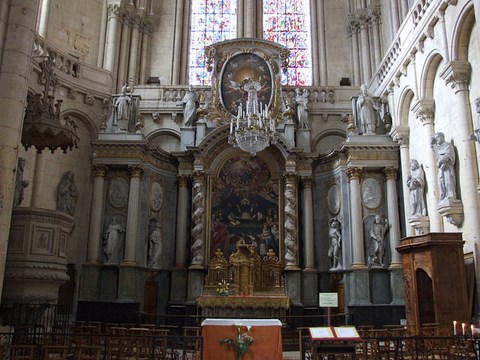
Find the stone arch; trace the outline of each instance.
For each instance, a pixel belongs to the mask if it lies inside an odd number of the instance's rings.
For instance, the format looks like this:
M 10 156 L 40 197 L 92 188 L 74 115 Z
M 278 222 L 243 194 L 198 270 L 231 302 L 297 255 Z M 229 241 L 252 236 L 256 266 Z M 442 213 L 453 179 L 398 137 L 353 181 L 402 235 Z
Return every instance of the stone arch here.
M 172 129 L 159 129 L 150 133 L 146 138 L 149 143 L 154 146 L 158 146 L 161 149 L 167 152 L 176 151 L 180 151 L 180 134 L 176 131 Z
M 468 57 L 469 40 L 471 35 L 472 30 L 476 21 L 474 11 L 474 7 L 472 3 L 470 3 L 465 5 L 457 19 L 452 34 L 451 46 L 452 50 L 451 54 L 451 59 L 461 61 L 467 61 Z
M 60 117 L 62 120 L 66 116 L 72 116 L 79 120 L 84 124 L 87 129 L 88 132 L 91 139 L 94 139 L 98 137 L 98 130 L 97 126 L 94 121 L 93 121 L 91 116 L 80 110 L 76 109 L 69 109 L 62 111 Z
M 326 154 L 331 152 L 334 148 L 329 146 L 334 143 L 338 143 L 339 146 L 336 148 L 339 149 L 341 144 L 346 138 L 345 132 L 339 129 L 328 129 L 319 133 L 313 140 L 313 145 L 312 149 L 314 153 L 319 154 Z M 322 151 L 323 148 L 328 148 L 328 151 Z
M 408 126 L 408 115 L 411 109 L 411 105 L 413 100 L 415 96 L 414 90 L 410 87 L 405 87 L 402 91 L 399 98 L 399 104 L 397 108 L 394 120 L 397 121 L 395 125 L 400 126 Z
M 438 50 L 434 50 L 428 55 L 423 67 L 421 73 L 419 84 L 419 99 L 433 99 L 433 90 L 435 81 L 435 77 L 439 64 L 443 61 L 443 57 L 441 55 Z

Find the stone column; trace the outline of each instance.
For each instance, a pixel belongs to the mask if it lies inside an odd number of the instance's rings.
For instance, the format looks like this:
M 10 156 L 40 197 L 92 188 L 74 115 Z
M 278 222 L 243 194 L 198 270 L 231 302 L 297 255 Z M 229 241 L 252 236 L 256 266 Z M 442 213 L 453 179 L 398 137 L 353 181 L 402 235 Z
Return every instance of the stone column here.
M 361 84 L 360 65 L 358 38 L 358 22 L 355 20 L 350 20 L 348 24 L 349 24 L 347 30 L 350 40 L 351 44 L 352 58 L 352 66 L 353 78 L 351 82 L 353 86 L 357 86 Z
M 35 25 L 39 0 L 11 0 L 6 27 L 4 42 L 0 72 L 0 107 L 2 111 L 2 116 L 0 120 L 0 175 L 0 225 L 0 299 L 2 294 L 4 272 L 13 205 L 15 186 L 15 174 L 17 163 L 18 151 L 21 141 L 22 127 L 29 79 L 31 72 L 31 56 L 35 31 Z
M 371 67 L 370 48 L 370 44 L 368 30 L 368 23 L 369 19 L 365 12 L 360 17 L 360 34 L 361 52 L 361 56 L 362 62 L 361 60 L 362 70 L 362 79 L 363 83 L 368 83 L 371 78 Z
M 243 17 L 244 11 L 244 1 L 247 1 L 245 0 L 238 0 L 237 5 L 237 31 L 238 37 L 245 37 L 244 32 L 244 15 Z
M 395 36 L 400 26 L 400 20 L 398 8 L 398 0 L 390 0 L 390 12 L 392 24 L 392 34 Z
M 41 37 L 46 38 L 47 28 L 49 17 L 50 4 L 50 0 L 42 0 L 41 7 L 40 16 L 39 20 L 38 33 Z
M 465 224 L 469 224 L 462 229 L 464 238 L 473 240 L 479 242 L 478 236 L 480 229 L 479 195 L 477 189 L 479 180 L 477 159 L 475 149 L 475 142 L 470 140 L 473 133 L 473 126 L 470 107 L 469 85 L 471 70 L 471 66 L 469 62 L 455 61 L 451 61 L 440 74 L 440 77 L 445 80 L 446 84 L 450 84 L 454 90 L 455 96 L 454 103 L 456 107 L 456 118 L 451 120 L 455 122 L 458 133 L 458 139 L 455 144 L 458 154 L 456 164 L 462 175 L 462 200 L 464 208 Z M 460 180 L 457 176 L 457 188 Z
M 439 21 L 440 27 L 441 40 L 443 51 L 443 59 L 447 64 L 450 60 L 450 57 L 448 45 L 447 32 L 445 21 L 445 9 L 440 9 L 438 12 Z
M 380 8 L 372 8 L 370 16 L 372 23 L 373 50 L 374 58 L 372 62 L 373 64 L 374 71 L 380 63 L 382 59 L 381 44 L 380 32 L 381 22 L 381 15 Z
M 173 59 L 175 59 L 173 62 L 172 81 L 172 85 L 180 85 L 181 63 L 179 60 L 181 59 L 182 45 L 182 38 L 181 34 L 183 33 L 183 18 L 184 4 L 184 0 L 176 0 L 175 28 L 175 33 L 173 51 L 174 49 Z
M 430 232 L 443 232 L 443 221 L 437 210 L 437 203 L 439 198 L 438 191 L 438 184 L 437 163 L 433 151 L 427 150 L 428 152 L 427 163 L 425 167 L 426 171 L 426 178 L 429 190 L 426 201 L 430 222 Z M 412 110 L 416 115 L 416 116 L 423 124 L 425 133 L 423 137 L 426 144 L 430 144 L 431 139 L 434 135 L 434 100 L 422 99 L 413 104 Z
M 294 270 L 298 269 L 298 243 L 297 220 L 297 191 L 296 176 L 293 172 L 288 172 L 284 175 L 285 179 L 285 191 L 284 189 L 285 203 L 284 211 L 285 213 L 285 223 L 284 221 L 285 233 L 284 243 L 285 247 L 285 269 L 290 269 Z
M 140 64 L 139 79 L 139 84 L 144 84 L 147 82 L 148 72 L 148 59 L 147 61 L 150 39 L 150 30 L 145 28 L 144 28 L 141 35 L 142 38 L 141 43 L 142 43 L 141 48 Z
M 100 252 L 100 241 L 102 238 L 102 227 L 104 207 L 104 184 L 107 167 L 103 165 L 95 165 L 93 169 L 94 180 L 93 189 L 93 194 L 91 206 L 89 235 L 87 249 L 87 257 L 86 264 L 99 264 L 101 259 Z
M 140 185 L 140 179 L 143 173 L 143 169 L 139 166 L 129 166 L 130 176 L 130 185 L 128 201 L 128 208 L 125 243 L 125 249 L 124 258 L 120 265 L 135 265 L 136 263 L 137 226 L 138 224 Z
M 178 196 L 177 219 L 176 251 L 175 256 L 175 267 L 182 268 L 186 267 L 187 232 L 188 221 L 188 176 L 178 176 L 177 180 L 178 184 Z
M 42 208 L 43 186 L 44 184 L 45 174 L 44 174 L 46 162 L 45 153 L 37 153 L 36 156 L 35 169 L 33 182 L 32 187 L 32 208 Z
M 120 46 L 118 67 L 117 78 L 117 89 L 120 90 L 125 83 L 128 83 L 127 72 L 128 57 L 128 53 L 130 49 L 130 21 L 129 17 L 125 17 L 122 21 L 121 41 Z
M 127 79 L 129 82 L 132 81 L 133 85 L 138 84 L 137 73 L 140 37 L 139 27 L 140 25 L 140 18 L 138 15 L 133 17 L 131 23 L 132 23 L 131 38 L 129 55 L 128 70 L 128 75 Z
M 346 172 L 350 186 L 350 197 L 351 205 L 350 203 L 352 217 L 351 222 L 352 245 L 353 259 L 352 268 L 366 268 L 365 259 L 364 234 L 363 227 L 361 198 L 360 183 L 361 169 L 357 167 L 350 167 Z
M 107 30 L 105 50 L 104 65 L 104 69 L 111 71 L 113 76 L 115 72 L 115 67 L 117 56 L 117 51 L 116 53 L 118 38 L 119 40 L 119 27 L 120 23 L 118 18 L 119 6 L 118 4 L 109 4 L 107 8 L 108 17 L 107 26 Z
M 311 177 L 301 177 L 302 189 L 303 220 L 304 238 L 304 260 L 305 258 L 304 270 L 315 270 L 315 258 L 314 235 L 313 203 L 312 192 L 312 181 Z
M 327 50 L 325 31 L 325 0 L 316 0 L 317 12 L 317 16 L 316 20 L 318 32 L 318 46 L 319 54 L 318 58 L 320 69 L 319 73 L 320 81 L 319 86 L 327 86 L 328 82 L 327 73 L 328 75 L 327 66 Z
M 250 38 L 255 38 L 256 36 L 256 23 L 257 17 L 256 0 L 244 0 L 245 7 L 243 15 L 245 27 L 244 26 L 245 37 Z
M 389 235 L 391 254 L 391 261 L 390 268 L 397 268 L 402 266 L 402 262 L 400 254 L 397 252 L 396 247 L 400 245 L 400 227 L 398 207 L 398 203 L 396 186 L 397 168 L 385 168 L 384 172 L 386 177 L 387 205 L 388 217 L 390 226 Z
M 100 35 L 98 47 L 99 50 L 97 56 L 97 67 L 102 68 L 104 60 L 105 52 L 105 40 L 107 28 L 107 23 L 108 15 L 107 4 L 103 2 L 102 7 L 102 15 L 101 22 Z
M 397 142 L 400 146 L 400 155 L 401 167 L 403 196 L 404 210 L 404 218 L 407 219 L 410 217 L 409 198 L 409 193 L 410 191 L 407 185 L 407 179 L 411 172 L 410 167 L 409 140 L 409 131 L 408 127 L 403 127 L 397 126 L 392 130 L 391 135 L 392 139 Z M 406 222 L 406 236 L 411 236 L 415 235 L 414 228 Z
M 204 269 L 205 249 L 205 219 L 206 203 L 205 174 L 201 170 L 194 173 L 193 191 L 192 198 L 193 196 L 192 217 L 192 235 L 191 235 L 193 243 L 191 247 L 191 254 L 192 258 L 190 267 Z

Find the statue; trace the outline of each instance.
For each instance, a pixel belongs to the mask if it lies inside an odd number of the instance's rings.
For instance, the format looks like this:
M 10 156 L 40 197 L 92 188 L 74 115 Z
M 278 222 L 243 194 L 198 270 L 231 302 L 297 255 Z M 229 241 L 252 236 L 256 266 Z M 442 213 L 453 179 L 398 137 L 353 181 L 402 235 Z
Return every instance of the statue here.
M 419 164 L 417 160 L 413 159 L 410 161 L 411 167 L 411 174 L 408 176 L 406 184 L 410 191 L 409 197 L 410 213 L 411 216 L 426 216 L 427 214 L 424 197 L 425 177 L 424 170 Z
M 155 223 L 154 228 L 149 237 L 148 263 L 148 267 L 153 268 L 160 268 L 161 264 L 162 246 L 162 229 L 160 221 L 156 219 Z
M 190 85 L 182 100 L 183 108 L 184 125 L 190 127 L 195 125 L 197 118 L 196 112 L 199 102 L 197 96 Z
M 376 133 L 377 115 L 378 107 L 374 104 L 373 100 L 369 94 L 366 85 L 362 84 L 360 88 L 361 90 L 361 94 L 358 98 L 356 103 L 358 118 L 359 116 L 361 130 L 364 135 L 372 135 Z
M 63 176 L 58 186 L 57 195 L 57 210 L 66 213 L 72 217 L 75 211 L 76 203 L 78 196 L 78 191 L 76 186 L 74 182 L 74 173 L 71 171 L 67 171 Z
M 341 224 L 339 220 L 335 218 L 331 218 L 329 221 L 329 228 L 330 246 L 328 251 L 328 255 L 332 261 L 332 265 L 331 269 L 337 269 L 341 268 L 341 253 L 342 241 Z
M 24 188 L 25 188 L 29 185 L 29 181 L 27 180 L 23 180 L 24 169 L 25 167 L 26 159 L 22 157 L 19 157 L 18 160 L 16 172 L 16 179 L 14 197 L 13 203 L 13 207 L 19 207 L 22 202 L 24 198 Z
M 385 220 L 379 215 L 375 215 L 374 221 L 371 225 L 368 234 L 369 241 L 368 250 L 368 267 L 377 266 L 384 266 L 383 260 L 385 253 L 384 243 L 385 241 L 385 236 L 390 227 L 387 220 Z
M 106 260 L 106 264 L 118 264 L 121 259 L 121 247 L 125 231 L 123 227 L 118 221 L 117 217 L 115 215 L 104 233 L 104 253 Z
M 299 88 L 295 89 L 296 93 L 295 101 L 297 109 L 297 118 L 299 127 L 303 129 L 308 129 L 308 110 L 307 105 L 308 103 L 309 91 L 305 89 L 301 95 L 300 90 Z
M 431 147 L 437 157 L 437 166 L 439 170 L 438 178 L 440 193 L 440 202 L 447 200 L 452 200 L 457 199 L 456 194 L 456 189 L 455 160 L 456 162 L 455 150 L 452 144 L 445 141 L 445 135 L 441 132 L 437 132 L 431 140 Z
M 114 105 L 115 110 L 116 108 L 117 122 L 117 132 L 128 132 L 128 127 L 131 114 L 131 108 L 132 102 L 131 93 L 131 89 L 125 84 L 122 88 L 122 95 L 119 96 Z

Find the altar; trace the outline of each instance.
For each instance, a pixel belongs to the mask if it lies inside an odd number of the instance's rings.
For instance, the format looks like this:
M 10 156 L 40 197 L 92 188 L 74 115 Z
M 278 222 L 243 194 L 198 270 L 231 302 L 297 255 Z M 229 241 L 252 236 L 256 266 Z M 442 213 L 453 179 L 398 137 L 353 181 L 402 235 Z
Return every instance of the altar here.
M 203 354 L 203 359 L 228 360 L 236 360 L 234 351 L 226 345 L 221 343 L 222 339 L 228 338 L 233 339 L 238 335 L 236 327 L 240 327 L 242 332 L 247 332 L 253 341 L 243 359 L 248 360 L 262 359 L 263 360 L 279 360 L 283 359 L 282 344 L 282 337 L 281 333 L 282 323 L 276 319 L 205 319 L 202 323 L 202 335 L 204 343 Z
M 202 295 L 197 298 L 197 303 L 201 311 L 203 318 L 211 317 L 218 318 L 277 318 L 285 321 L 287 311 L 290 306 L 290 299 L 286 294 L 281 279 L 280 264 L 273 250 L 268 251 L 262 260 L 253 247 L 245 244 L 239 244 L 237 250 L 226 260 L 222 251 L 218 248 L 213 258 L 209 261 L 207 274 Z

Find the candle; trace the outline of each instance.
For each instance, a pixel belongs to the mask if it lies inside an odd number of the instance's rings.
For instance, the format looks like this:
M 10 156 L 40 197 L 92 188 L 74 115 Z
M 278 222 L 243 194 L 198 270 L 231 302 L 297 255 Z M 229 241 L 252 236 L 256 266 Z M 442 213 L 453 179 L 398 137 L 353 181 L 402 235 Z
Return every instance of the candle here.
M 471 333 L 472 338 L 473 338 L 474 332 L 474 325 L 472 325 L 474 324 L 470 325 Z
M 456 329 L 457 321 L 453 321 L 453 332 L 454 336 L 458 335 L 456 333 Z
M 465 328 L 466 324 L 464 323 L 462 323 L 462 334 L 464 337 L 465 333 Z

